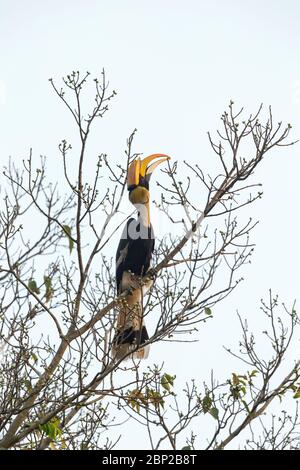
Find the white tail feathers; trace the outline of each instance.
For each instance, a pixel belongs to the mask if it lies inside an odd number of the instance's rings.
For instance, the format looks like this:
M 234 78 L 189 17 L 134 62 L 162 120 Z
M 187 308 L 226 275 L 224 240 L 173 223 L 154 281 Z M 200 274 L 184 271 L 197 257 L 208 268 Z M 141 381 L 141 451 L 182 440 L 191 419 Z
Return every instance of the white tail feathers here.
M 150 346 L 148 345 L 141 347 L 137 350 L 136 349 L 136 345 L 131 344 L 127 343 L 123 343 L 115 345 L 114 344 L 113 351 L 113 356 L 115 360 L 120 360 L 118 359 L 124 358 L 124 360 L 137 359 L 147 359 L 149 354 Z M 131 351 L 135 351 L 131 354 L 130 353 Z

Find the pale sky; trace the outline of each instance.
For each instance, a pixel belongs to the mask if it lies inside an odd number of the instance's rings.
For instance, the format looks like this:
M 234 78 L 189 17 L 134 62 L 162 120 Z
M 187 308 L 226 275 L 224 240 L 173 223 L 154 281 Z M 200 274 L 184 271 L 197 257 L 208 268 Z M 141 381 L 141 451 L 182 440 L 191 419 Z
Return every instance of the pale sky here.
M 48 77 L 57 80 L 73 70 L 90 71 L 94 76 L 104 67 L 112 87 L 118 92 L 109 112 L 92 138 L 91 151 L 108 153 L 116 162 L 121 157 L 127 136 L 137 126 L 136 150 L 146 154 L 156 152 L 168 153 L 173 159 L 197 162 L 208 172 L 213 158 L 208 152 L 206 132 L 218 128 L 221 114 L 231 98 L 251 113 L 262 102 L 273 107 L 275 121 L 290 122 L 293 126 L 293 139 L 300 138 L 300 28 L 300 3 L 296 0 L 239 1 L 235 0 L 139 0 L 59 0 L 34 1 L 0 0 L 0 159 L 3 166 L 11 155 L 16 162 L 25 157 L 31 146 L 36 155 L 47 155 L 50 175 L 57 178 L 58 144 L 61 139 L 74 136 L 71 119 L 51 90 Z M 239 334 L 236 309 L 249 318 L 250 325 L 260 331 L 259 300 L 266 295 L 270 287 L 288 304 L 299 296 L 299 208 L 300 145 L 269 155 L 257 171 L 257 181 L 263 183 L 264 198 L 249 208 L 249 215 L 261 220 L 252 237 L 257 245 L 252 263 L 243 269 L 244 283 L 228 298 L 216 308 L 214 320 L 201 327 L 200 342 L 192 345 L 165 343 L 153 346 L 148 364 L 164 360 L 168 371 L 179 376 L 182 383 L 193 377 L 201 382 L 209 378 L 211 367 L 224 378 L 232 373 L 232 362 L 223 352 L 222 345 L 234 346 Z M 142 446 L 138 439 L 135 444 L 126 434 L 120 448 Z

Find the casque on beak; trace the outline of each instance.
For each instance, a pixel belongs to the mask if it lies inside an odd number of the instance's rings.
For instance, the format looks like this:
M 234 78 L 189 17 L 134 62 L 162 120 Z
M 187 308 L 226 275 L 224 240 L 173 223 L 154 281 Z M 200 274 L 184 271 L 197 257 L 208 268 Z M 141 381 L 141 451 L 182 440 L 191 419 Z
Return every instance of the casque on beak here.
M 153 154 L 141 160 L 140 158 L 135 159 L 130 165 L 128 169 L 127 184 L 128 190 L 130 190 L 137 186 L 143 186 L 148 189 L 151 176 L 156 167 L 160 164 L 170 159 L 170 157 L 164 154 Z

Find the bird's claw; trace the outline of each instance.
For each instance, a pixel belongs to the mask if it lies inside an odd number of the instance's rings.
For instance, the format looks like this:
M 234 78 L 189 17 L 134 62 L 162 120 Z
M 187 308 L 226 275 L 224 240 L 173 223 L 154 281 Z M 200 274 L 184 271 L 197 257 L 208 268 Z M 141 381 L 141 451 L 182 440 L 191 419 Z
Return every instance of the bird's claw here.
M 156 278 L 158 273 L 157 272 L 155 268 L 150 268 L 147 273 L 147 277 L 148 277 L 153 280 Z

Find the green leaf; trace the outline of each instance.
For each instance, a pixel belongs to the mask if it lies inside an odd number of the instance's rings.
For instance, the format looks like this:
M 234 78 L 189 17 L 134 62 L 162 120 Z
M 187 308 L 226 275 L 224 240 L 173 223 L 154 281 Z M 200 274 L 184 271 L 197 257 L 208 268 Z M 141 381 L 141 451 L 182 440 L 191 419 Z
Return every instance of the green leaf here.
M 130 392 L 127 393 L 128 397 L 128 403 L 131 407 L 134 410 L 138 412 L 136 413 L 140 413 L 140 404 L 142 404 L 145 406 L 147 406 L 147 398 L 140 390 L 136 389 L 135 389 Z
M 38 361 L 38 357 L 35 353 L 31 353 L 31 357 L 36 364 Z
M 40 430 L 44 432 L 51 440 L 55 440 L 60 437 L 61 437 L 62 432 L 60 428 L 59 427 L 60 423 L 59 419 L 55 419 L 51 421 L 50 421 L 39 426 Z
M 232 374 L 232 384 L 236 386 L 237 385 L 239 384 L 239 379 L 237 374 L 233 373 Z
M 245 407 L 246 411 L 250 414 L 250 410 L 248 405 L 246 401 L 245 400 L 241 400 L 243 404 Z
M 295 399 L 296 399 L 300 398 L 300 387 L 299 387 L 293 397 Z
M 69 242 L 69 247 L 70 253 L 71 255 L 74 245 L 74 243 L 71 237 L 72 237 L 71 232 L 72 231 L 71 227 L 67 225 L 63 225 L 64 232 L 67 234 Z
M 37 285 L 36 281 L 32 278 L 33 279 L 30 279 L 28 283 L 28 287 L 31 292 L 36 294 L 40 294 L 40 290 Z
M 205 307 L 204 311 L 206 315 L 212 315 L 212 310 L 210 308 L 206 307 Z
M 215 408 L 211 408 L 209 411 L 209 413 L 214 417 L 212 418 L 218 419 L 219 415 L 219 411 L 218 409 L 214 407 Z
M 207 413 L 210 409 L 212 405 L 212 400 L 209 395 L 207 395 L 203 398 L 202 403 L 202 408 L 204 413 Z
M 240 380 L 240 382 L 245 382 L 246 381 L 247 383 L 247 376 L 243 375 L 238 375 L 238 377 Z
M 44 283 L 46 288 L 45 299 L 46 303 L 50 301 L 53 296 L 54 292 L 52 285 L 52 281 L 50 277 L 48 276 L 44 276 Z
M 175 376 L 172 376 L 166 373 L 161 378 L 161 384 L 163 388 L 169 392 L 171 391 L 171 387 L 173 387 L 175 378 Z
M 182 450 L 192 450 L 190 446 L 186 446 L 182 447 L 181 451 Z
M 160 393 L 153 389 L 147 389 L 147 400 L 157 409 L 160 407 L 164 408 L 164 400 Z

